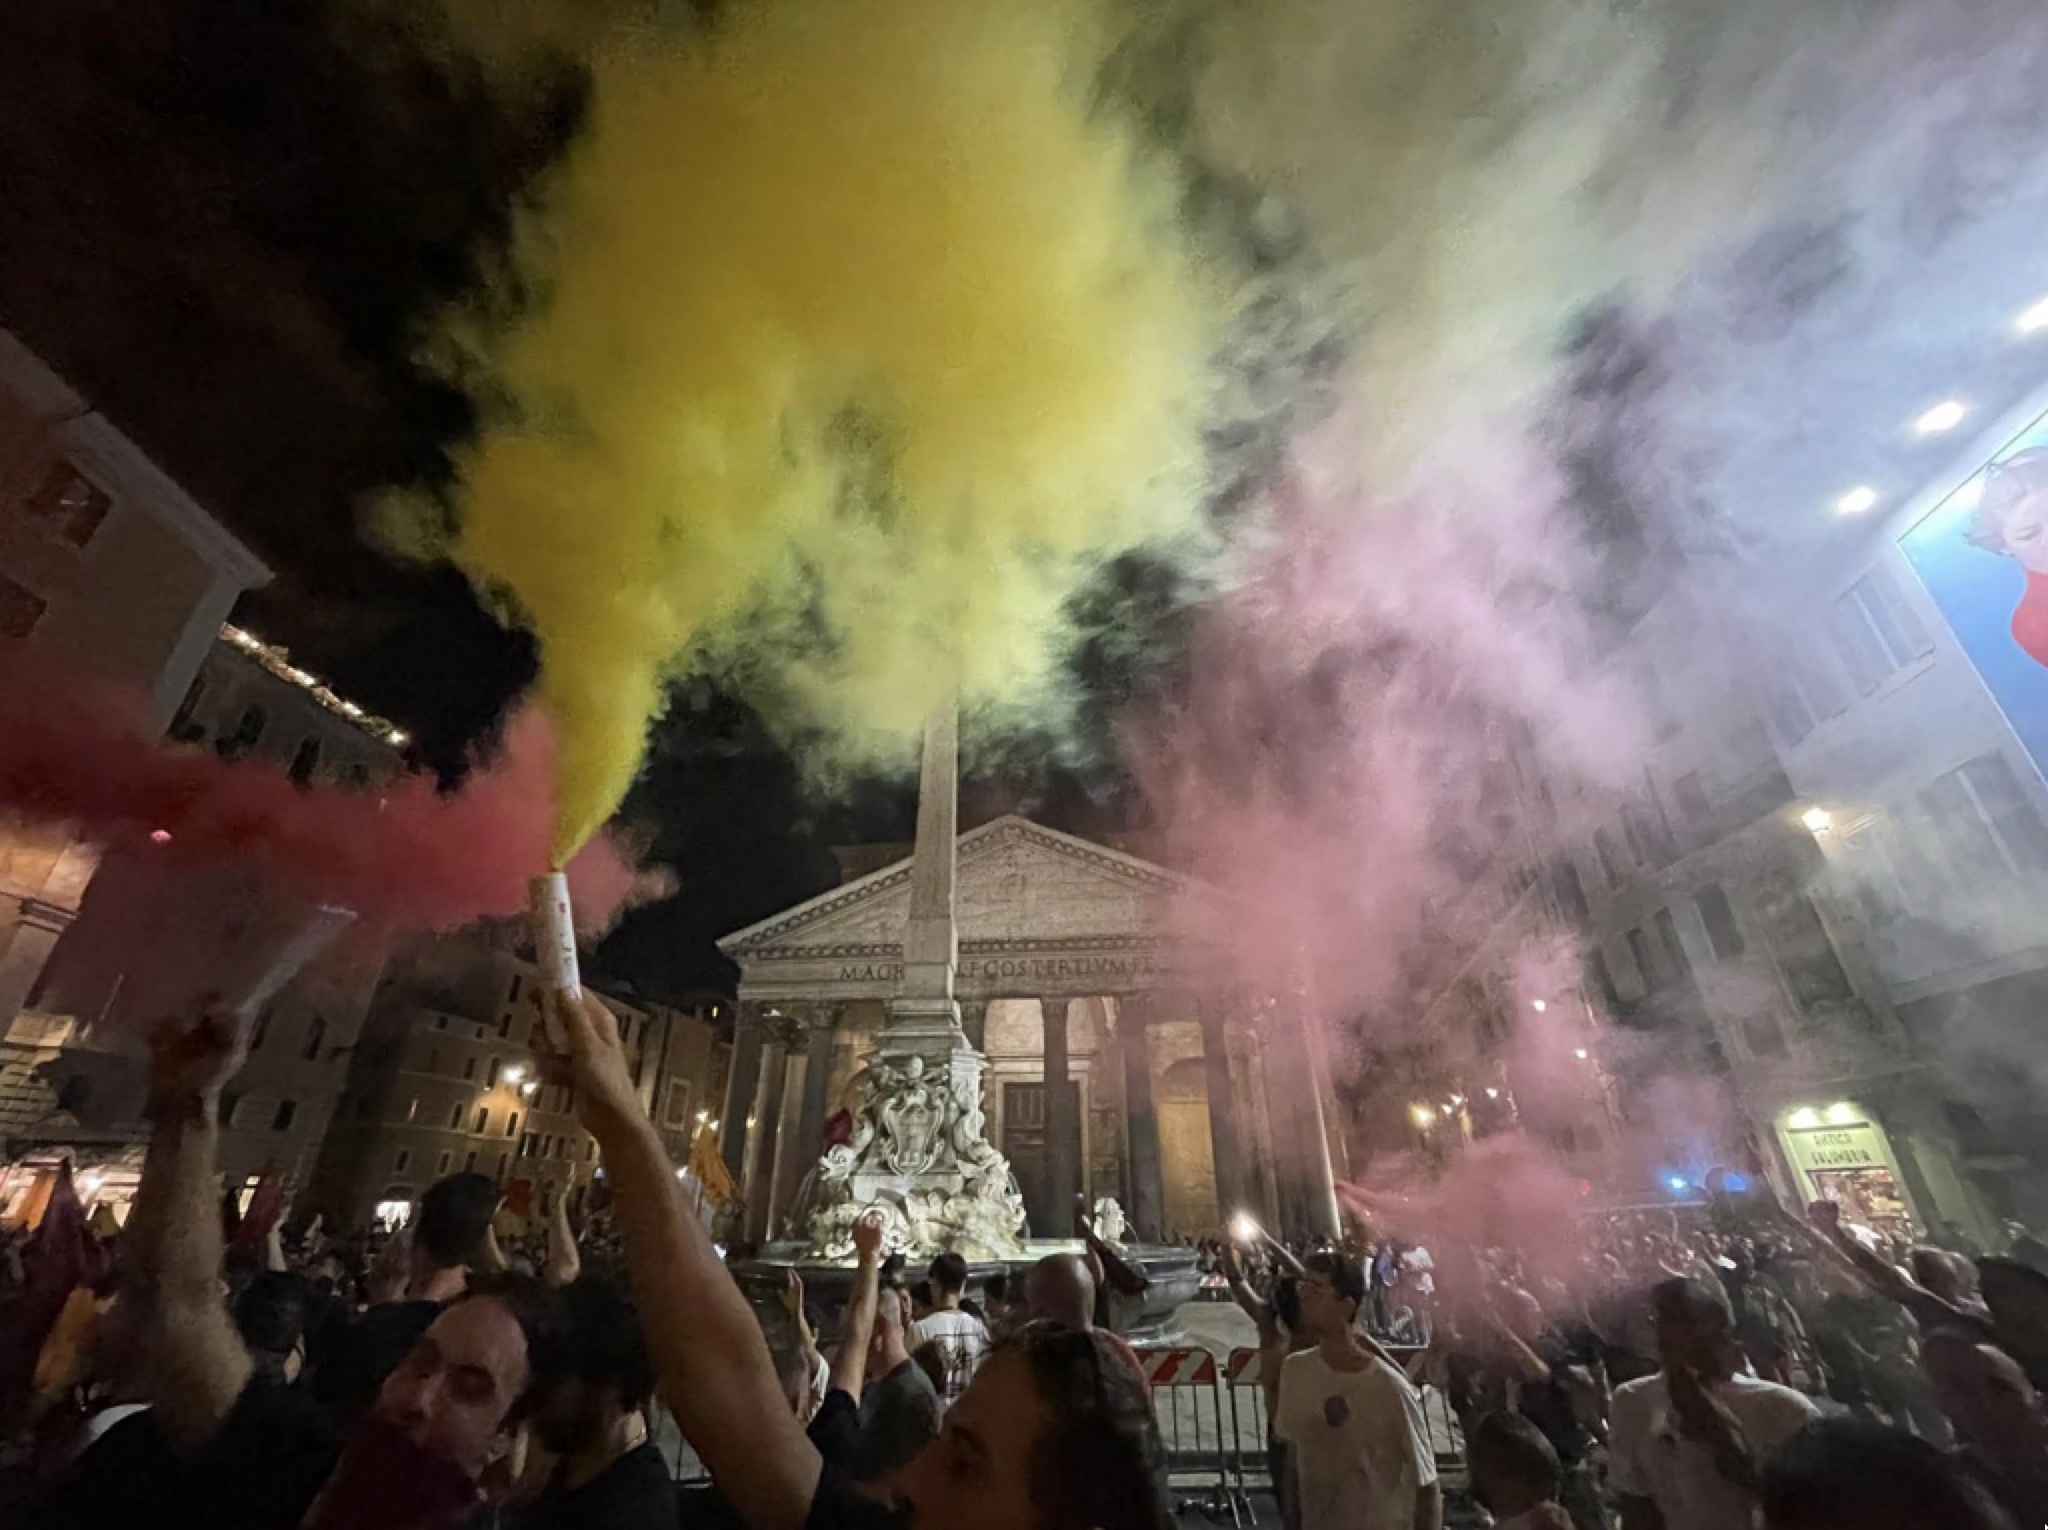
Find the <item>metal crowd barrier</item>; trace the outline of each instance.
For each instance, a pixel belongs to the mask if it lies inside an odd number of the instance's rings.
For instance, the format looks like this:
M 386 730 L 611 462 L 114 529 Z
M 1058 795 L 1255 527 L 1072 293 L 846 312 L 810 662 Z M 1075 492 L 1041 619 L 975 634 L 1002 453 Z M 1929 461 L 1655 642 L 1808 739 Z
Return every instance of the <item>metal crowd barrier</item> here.
M 1169 1489 L 1177 1477 L 1192 1477 L 1208 1492 L 1194 1500 L 1176 1500 L 1177 1513 L 1197 1507 L 1218 1523 L 1226 1518 L 1239 1530 L 1252 1518 L 1241 1492 L 1232 1490 L 1232 1470 L 1242 1477 L 1242 1465 L 1235 1438 L 1226 1439 L 1226 1418 L 1222 1372 L 1214 1353 L 1199 1347 L 1149 1347 L 1136 1350 L 1163 1436 L 1168 1440 Z M 1205 1441 L 1204 1422 L 1205 1398 L 1208 1424 Z
M 1235 1462 L 1236 1489 L 1241 1498 L 1247 1494 L 1247 1477 L 1255 1477 L 1277 1496 L 1280 1484 L 1273 1482 L 1267 1445 L 1270 1437 L 1260 1350 L 1253 1348 L 1231 1349 L 1224 1363 L 1225 1384 L 1230 1406 Z

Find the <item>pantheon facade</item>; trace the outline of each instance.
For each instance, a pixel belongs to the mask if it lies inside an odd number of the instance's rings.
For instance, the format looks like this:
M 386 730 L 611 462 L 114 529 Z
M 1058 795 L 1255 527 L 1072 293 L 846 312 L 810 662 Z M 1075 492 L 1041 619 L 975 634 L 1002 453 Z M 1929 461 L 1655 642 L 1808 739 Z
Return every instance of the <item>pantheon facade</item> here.
M 1332 1218 L 1327 1120 L 1300 1024 L 1281 997 L 1204 985 L 1205 960 L 1161 934 L 1159 912 L 1168 898 L 1204 894 L 1180 875 L 1123 852 L 1007 815 L 957 837 L 957 997 L 967 1038 L 986 1055 L 985 1108 L 990 1138 L 1009 1160 L 1024 1196 L 1032 1236 L 1071 1236 L 1074 1198 L 1116 1198 L 1138 1238 L 1172 1240 L 1219 1230 L 1236 1210 L 1249 1210 L 1271 1228 L 1323 1229 Z M 725 1162 L 744 1188 L 744 1236 L 761 1244 L 800 1234 L 808 1177 L 876 1039 L 901 979 L 913 862 L 905 856 L 720 941 L 740 969 L 738 1028 L 721 1133 Z

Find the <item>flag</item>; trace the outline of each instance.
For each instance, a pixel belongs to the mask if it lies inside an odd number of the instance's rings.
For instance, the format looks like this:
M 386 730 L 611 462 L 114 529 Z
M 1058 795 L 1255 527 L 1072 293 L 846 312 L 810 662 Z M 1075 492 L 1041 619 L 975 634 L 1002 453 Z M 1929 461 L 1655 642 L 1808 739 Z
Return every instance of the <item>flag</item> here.
M 702 1186 L 705 1197 L 725 1205 L 736 1205 L 740 1198 L 739 1191 L 722 1158 L 714 1134 L 705 1127 L 699 1129 L 692 1144 L 688 1168 Z
M 70 1160 L 61 1161 L 41 1222 L 21 1252 L 24 1280 L 6 1336 L 0 1338 L 0 1412 L 4 1410 L 30 1384 L 41 1348 L 72 1290 L 87 1278 L 87 1239 L 84 1210 L 74 1187 Z

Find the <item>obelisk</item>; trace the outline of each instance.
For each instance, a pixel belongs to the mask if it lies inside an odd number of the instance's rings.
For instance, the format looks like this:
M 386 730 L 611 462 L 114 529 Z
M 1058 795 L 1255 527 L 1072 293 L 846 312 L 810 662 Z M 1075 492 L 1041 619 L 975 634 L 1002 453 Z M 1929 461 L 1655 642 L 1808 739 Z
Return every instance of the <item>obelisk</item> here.
M 958 717 L 956 700 L 950 697 L 930 716 L 925 727 L 909 903 L 902 941 L 902 977 L 867 1065 L 855 1081 L 853 1142 L 828 1152 L 819 1167 L 819 1202 L 810 1235 L 814 1255 L 846 1258 L 854 1219 L 873 1212 L 884 1217 L 886 1247 L 920 1259 L 950 1249 L 971 1259 L 1010 1258 L 1022 1252 L 1023 1204 L 1003 1156 L 987 1140 L 980 1096 L 985 1059 L 962 1032 L 954 989 L 958 948 L 955 901 L 958 795 Z
M 908 918 L 903 940 L 903 973 L 898 993 L 889 1002 L 883 1044 L 944 1045 L 967 1049 L 954 990 L 958 953 L 955 901 L 958 801 L 958 713 L 956 700 L 950 696 L 927 720 L 923 742 Z

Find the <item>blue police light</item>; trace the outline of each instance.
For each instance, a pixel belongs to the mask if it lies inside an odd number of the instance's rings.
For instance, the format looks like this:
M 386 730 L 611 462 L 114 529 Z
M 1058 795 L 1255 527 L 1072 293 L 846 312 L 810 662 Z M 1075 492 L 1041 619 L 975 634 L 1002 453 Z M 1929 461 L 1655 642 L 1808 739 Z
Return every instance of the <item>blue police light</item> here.
M 1724 1172 L 1721 1182 L 1722 1187 L 1725 1192 L 1732 1195 L 1740 1195 L 1746 1193 L 1751 1186 L 1747 1177 L 1741 1174 L 1732 1172 Z
M 1676 1173 L 1664 1175 L 1663 1182 L 1666 1188 L 1674 1195 L 1680 1195 L 1686 1192 L 1691 1185 L 1684 1175 Z

